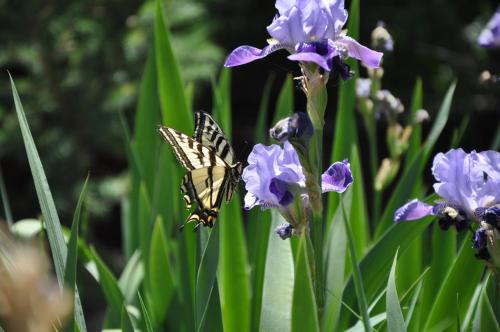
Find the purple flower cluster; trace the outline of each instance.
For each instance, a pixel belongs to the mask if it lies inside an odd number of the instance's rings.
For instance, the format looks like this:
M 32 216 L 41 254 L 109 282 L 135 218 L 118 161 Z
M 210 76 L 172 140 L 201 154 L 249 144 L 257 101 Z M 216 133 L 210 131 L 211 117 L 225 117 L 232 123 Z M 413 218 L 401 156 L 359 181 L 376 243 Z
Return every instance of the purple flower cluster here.
M 474 248 L 478 249 L 481 258 L 485 258 L 487 251 L 487 237 L 496 238 L 497 234 L 500 229 L 500 153 L 496 151 L 488 151 L 467 153 L 461 149 L 453 149 L 445 153 L 440 153 L 435 156 L 432 168 L 432 172 L 437 182 L 433 186 L 436 193 L 443 199 L 434 205 L 427 204 L 416 199 L 409 202 L 395 212 L 394 218 L 395 222 L 410 220 L 415 220 L 430 215 L 439 217 L 439 224 L 444 230 L 454 225 L 457 230 L 471 229 L 473 223 L 477 225 L 473 241 Z
M 248 165 L 243 171 L 242 179 L 244 180 L 247 193 L 245 197 L 245 209 L 250 209 L 257 205 L 265 209 L 270 207 L 285 208 L 291 204 L 296 197 L 301 197 L 302 201 L 307 203 L 308 199 L 305 184 L 305 177 L 297 153 L 291 144 L 286 140 L 282 147 L 274 144 L 269 146 L 259 144 L 255 145 L 248 158 Z M 344 192 L 353 181 L 349 163 L 345 160 L 342 162 L 337 162 L 330 166 L 326 172 L 322 175 L 322 191 L 327 192 L 334 191 L 339 193 Z
M 273 37 L 268 46 L 261 49 L 250 46 L 241 46 L 235 49 L 228 57 L 225 63 L 226 68 L 245 64 L 263 58 L 277 50 L 286 49 L 292 54 L 288 56 L 289 60 L 316 64 L 326 71 L 331 71 L 337 68 L 346 79 L 345 67 L 341 65 L 343 60 L 348 57 L 352 57 L 361 61 L 368 67 L 378 67 L 383 54 L 372 50 L 360 44 L 355 40 L 342 34 L 341 30 L 345 24 L 348 16 L 344 6 L 344 0 L 277 0 L 275 6 L 279 13 L 267 28 L 268 33 Z

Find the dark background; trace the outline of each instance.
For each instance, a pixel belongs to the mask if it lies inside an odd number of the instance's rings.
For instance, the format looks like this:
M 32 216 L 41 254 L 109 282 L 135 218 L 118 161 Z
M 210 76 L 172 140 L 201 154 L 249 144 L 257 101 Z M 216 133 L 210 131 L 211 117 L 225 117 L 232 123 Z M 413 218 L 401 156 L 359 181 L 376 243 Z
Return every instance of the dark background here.
M 120 269 L 120 200 L 127 194 L 127 163 L 118 112 L 123 112 L 131 123 L 135 109 L 138 85 L 151 41 L 154 16 L 154 2 L 126 0 L 20 1 L 0 0 L 0 162 L 15 220 L 38 217 L 39 208 L 13 106 L 7 70 L 14 76 L 63 224 L 69 224 L 83 180 L 90 171 L 91 180 L 88 205 L 89 223 L 82 232 L 90 242 L 116 259 L 109 259 L 116 269 Z M 458 83 L 449 122 L 438 143 L 437 151 L 448 150 L 453 130 L 466 119 L 470 119 L 461 146 L 467 150 L 484 150 L 490 148 L 499 122 L 500 108 L 500 86 L 479 84 L 478 77 L 484 69 L 500 75 L 500 51 L 480 49 L 476 43 L 477 36 L 498 5 L 498 1 L 417 0 L 379 1 L 361 1 L 361 43 L 370 46 L 370 33 L 379 20 L 384 21 L 395 42 L 395 51 L 384 56 L 384 85 L 408 107 L 416 77 L 422 77 L 424 89 L 424 108 L 434 117 L 448 85 L 456 78 Z M 250 0 L 226 1 L 171 0 L 165 6 L 175 49 L 185 81 L 195 83 L 195 109 L 211 110 L 211 79 L 216 78 L 226 55 L 235 47 L 245 44 L 263 47 L 268 37 L 266 28 L 275 14 L 274 1 Z M 287 61 L 283 52 L 278 52 L 263 60 L 232 70 L 233 144 L 237 151 L 250 151 L 253 137 L 253 131 L 263 87 L 271 73 L 275 74 L 269 106 L 272 110 L 283 79 L 287 74 L 300 75 L 297 64 Z M 326 118 L 326 152 L 331 144 L 338 82 L 329 81 L 329 102 Z M 296 110 L 304 110 L 304 98 L 297 85 L 295 92 Z M 379 139 L 381 154 L 386 155 L 383 135 Z M 424 132 L 431 126 L 427 122 Z

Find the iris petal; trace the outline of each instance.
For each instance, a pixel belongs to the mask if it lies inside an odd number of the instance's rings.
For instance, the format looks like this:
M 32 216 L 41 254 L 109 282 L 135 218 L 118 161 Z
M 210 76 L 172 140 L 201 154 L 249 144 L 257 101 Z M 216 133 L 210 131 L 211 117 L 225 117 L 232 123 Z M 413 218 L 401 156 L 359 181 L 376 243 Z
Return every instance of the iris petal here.
M 422 218 L 429 215 L 433 215 L 433 206 L 422 202 L 417 199 L 413 199 L 413 200 L 407 203 L 401 207 L 395 212 L 394 217 L 394 221 L 398 222 L 401 221 L 414 220 Z

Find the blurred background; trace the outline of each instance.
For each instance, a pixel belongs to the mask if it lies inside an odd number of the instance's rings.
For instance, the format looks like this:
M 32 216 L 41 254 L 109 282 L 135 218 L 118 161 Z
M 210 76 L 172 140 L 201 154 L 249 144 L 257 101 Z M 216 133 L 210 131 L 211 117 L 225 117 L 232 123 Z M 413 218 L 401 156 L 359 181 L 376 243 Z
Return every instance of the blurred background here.
M 132 125 L 140 79 L 151 43 L 155 7 L 153 1 L 116 0 L 74 1 L 0 0 L 0 164 L 15 220 L 39 217 L 39 208 L 13 105 L 7 70 L 11 73 L 16 82 L 63 224 L 69 225 L 82 182 L 90 173 L 90 185 L 87 204 L 88 222 L 83 225 L 83 235 L 99 250 L 114 269 L 121 270 L 120 201 L 128 191 L 126 154 L 123 133 L 119 118 L 121 112 Z M 469 151 L 490 149 L 500 122 L 500 85 L 479 83 L 481 71 L 488 70 L 493 74 L 500 74 L 500 51 L 480 49 L 476 43 L 477 36 L 500 3 L 496 1 L 435 0 L 361 1 L 361 24 L 360 41 L 369 47 L 371 30 L 382 20 L 395 41 L 394 52 L 384 55 L 384 85 L 408 107 L 415 80 L 422 77 L 424 90 L 424 107 L 433 118 L 451 81 L 456 78 L 458 85 L 449 122 L 437 145 L 439 152 L 449 146 L 454 128 L 463 126 L 465 133 L 461 147 Z M 193 109 L 210 111 L 212 103 L 211 84 L 217 79 L 226 55 L 237 46 L 244 44 L 263 47 L 268 37 L 266 28 L 275 14 L 274 1 L 250 0 L 229 1 L 217 0 L 168 0 L 165 6 L 176 54 L 180 62 L 184 82 L 193 84 L 195 96 Z M 278 52 L 263 60 L 232 70 L 233 143 L 243 161 L 251 149 L 254 126 L 264 86 L 272 75 L 270 106 L 272 110 L 284 78 L 288 75 L 300 76 L 297 64 L 287 61 L 283 53 Z M 327 110 L 326 151 L 330 149 L 335 117 L 338 80 L 331 79 L 329 83 L 330 104 Z M 304 110 L 305 99 L 297 84 L 295 94 L 295 110 Z M 380 136 L 380 149 L 384 152 L 385 136 Z M 357 75 L 364 75 L 362 67 Z

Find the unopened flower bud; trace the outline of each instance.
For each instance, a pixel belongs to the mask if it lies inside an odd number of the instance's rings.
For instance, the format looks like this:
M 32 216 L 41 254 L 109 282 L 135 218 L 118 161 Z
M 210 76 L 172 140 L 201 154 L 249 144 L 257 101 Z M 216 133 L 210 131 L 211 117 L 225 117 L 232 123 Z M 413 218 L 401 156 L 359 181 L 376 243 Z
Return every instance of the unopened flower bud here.
M 422 123 L 429 120 L 430 118 L 429 113 L 424 109 L 418 109 L 415 116 L 415 123 L 418 124 Z
M 307 143 L 313 134 L 313 129 L 311 121 L 307 113 L 302 112 L 298 112 L 293 115 L 282 120 L 278 121 L 274 127 L 270 129 L 270 136 L 274 139 L 280 142 L 297 140 L 301 140 Z
M 380 21 L 377 26 L 372 32 L 371 36 L 372 42 L 372 48 L 378 51 L 385 52 L 392 52 L 394 47 L 394 42 L 392 37 L 389 32 L 385 28 L 385 23 Z
M 357 78 L 356 81 L 356 94 L 358 98 L 368 98 L 370 95 L 372 82 L 371 79 L 367 78 Z

